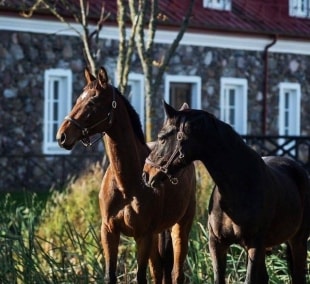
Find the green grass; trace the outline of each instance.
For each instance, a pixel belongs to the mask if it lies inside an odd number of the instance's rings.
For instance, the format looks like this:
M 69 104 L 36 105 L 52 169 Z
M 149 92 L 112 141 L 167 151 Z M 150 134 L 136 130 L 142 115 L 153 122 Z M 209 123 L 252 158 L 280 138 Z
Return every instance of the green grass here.
M 102 177 L 101 167 L 96 166 L 73 182 L 64 191 L 53 191 L 46 195 L 24 192 L 20 194 L 8 194 L 0 199 L 0 284 L 66 283 L 103 283 L 104 269 L 102 250 L 99 237 L 100 229 L 100 218 L 98 202 L 98 191 Z M 186 284 L 213 283 L 213 276 L 211 260 L 208 245 L 208 233 L 206 229 L 208 201 L 213 184 L 207 172 L 201 164 L 197 163 L 198 188 L 197 193 L 197 212 L 190 236 L 189 251 L 185 265 Z M 135 245 L 134 239 L 122 236 L 119 249 L 118 274 L 119 283 L 130 283 L 134 281 L 136 270 Z M 267 267 L 271 284 L 290 283 L 285 258 L 285 244 L 273 249 L 273 253 L 266 258 Z M 245 277 L 246 252 L 236 245 L 232 245 L 229 250 L 227 258 L 227 283 L 242 283 Z M 310 255 L 308 251 L 308 272 L 310 269 Z M 310 284 L 310 278 L 308 274 L 308 281 Z

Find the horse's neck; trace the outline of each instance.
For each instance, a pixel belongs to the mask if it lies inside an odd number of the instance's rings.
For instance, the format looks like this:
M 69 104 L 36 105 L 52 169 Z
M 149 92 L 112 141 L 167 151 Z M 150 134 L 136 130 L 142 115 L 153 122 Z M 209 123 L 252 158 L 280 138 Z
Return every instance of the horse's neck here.
M 229 198 L 234 198 L 238 193 L 247 195 L 252 190 L 251 185 L 254 185 L 257 179 L 255 177 L 261 174 L 265 167 L 264 163 L 256 152 L 248 147 L 239 140 L 232 140 L 231 144 L 224 144 L 229 142 L 231 137 L 227 137 L 227 139 L 221 140 L 224 142 L 215 143 L 214 148 L 209 149 L 205 146 L 206 144 L 203 145 L 203 155 L 201 160 L 205 165 L 214 181 L 218 186 L 221 193 L 225 195 Z
M 141 186 L 141 178 L 144 161 L 148 153 L 148 148 L 139 141 L 132 129 L 132 127 L 129 122 L 130 120 L 126 118 L 123 112 L 121 118 L 115 116 L 114 126 L 112 125 L 111 129 L 106 133 L 105 144 L 110 163 L 110 166 L 113 171 L 119 189 L 127 195 L 131 193 L 129 191 L 135 190 L 139 186 Z

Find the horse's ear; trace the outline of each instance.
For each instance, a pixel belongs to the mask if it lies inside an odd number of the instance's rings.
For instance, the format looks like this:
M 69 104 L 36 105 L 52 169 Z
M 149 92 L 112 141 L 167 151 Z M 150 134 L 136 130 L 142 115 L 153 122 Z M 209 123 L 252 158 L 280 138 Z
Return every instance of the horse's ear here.
M 106 88 L 107 88 L 109 78 L 108 80 L 108 77 L 107 72 L 105 68 L 104 67 L 100 67 L 100 69 L 98 73 L 97 78 L 98 81 L 100 86 L 105 89 Z
M 87 68 L 85 68 L 84 73 L 87 84 L 88 84 L 96 79 L 91 73 L 89 69 Z
M 171 106 L 164 101 L 163 100 L 163 104 L 164 106 L 165 112 L 168 118 L 170 118 L 174 117 L 177 111 Z
M 189 109 L 189 105 L 188 104 L 184 102 L 180 109 L 178 110 L 181 111 L 187 109 Z

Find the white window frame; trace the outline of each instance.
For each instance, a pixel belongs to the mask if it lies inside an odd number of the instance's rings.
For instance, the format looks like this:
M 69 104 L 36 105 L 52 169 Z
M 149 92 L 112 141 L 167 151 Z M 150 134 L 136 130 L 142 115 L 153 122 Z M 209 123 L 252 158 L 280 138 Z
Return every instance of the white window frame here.
M 279 87 L 279 126 L 278 124 L 279 130 L 279 135 L 300 135 L 300 120 L 301 98 L 301 87 L 299 83 L 280 82 Z M 288 107 L 290 109 L 287 109 L 286 104 L 287 101 L 286 96 L 289 96 Z M 290 125 L 286 125 L 287 122 Z
M 184 83 L 191 84 L 191 102 L 187 102 L 190 108 L 195 109 L 201 109 L 201 77 L 197 76 L 172 75 L 165 74 L 165 87 L 164 100 L 168 103 L 170 103 L 170 84 L 173 83 Z
M 64 118 L 70 111 L 72 107 L 72 71 L 67 69 L 49 69 L 45 70 L 44 77 L 44 112 L 43 135 L 43 154 L 70 154 L 70 151 L 64 149 L 59 146 L 55 136 L 54 128 L 54 124 L 57 122 L 58 128 L 62 122 Z M 58 99 L 55 99 L 54 92 L 55 82 L 58 82 Z M 54 108 L 56 105 L 58 116 L 55 122 L 54 113 Z
M 131 86 L 131 91 L 128 98 L 130 102 L 136 111 L 139 115 L 143 132 L 145 129 L 145 105 L 144 84 L 144 76 L 143 74 L 133 73 L 129 73 L 128 80 L 128 85 Z
M 235 124 L 231 126 L 241 135 L 247 134 L 247 103 L 248 83 L 246 79 L 242 78 L 222 77 L 220 80 L 220 119 L 230 125 L 229 112 L 233 107 L 234 111 L 234 116 Z M 235 101 L 233 106 L 228 106 L 228 98 L 230 90 L 234 90 L 235 96 Z
M 232 0 L 203 0 L 203 6 L 204 8 L 208 8 L 217 10 L 230 11 L 231 9 L 231 4 Z
M 289 15 L 293 17 L 308 18 L 310 17 L 310 0 L 289 0 Z M 305 7 L 302 6 L 304 5 Z

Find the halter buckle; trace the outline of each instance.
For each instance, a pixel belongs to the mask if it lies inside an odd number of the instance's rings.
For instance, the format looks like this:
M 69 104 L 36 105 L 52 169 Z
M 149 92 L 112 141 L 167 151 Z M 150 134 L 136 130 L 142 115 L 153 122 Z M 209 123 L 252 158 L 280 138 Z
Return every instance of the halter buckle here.
M 180 130 L 177 134 L 177 140 L 179 141 L 183 139 L 183 132 L 181 131 Z

